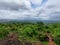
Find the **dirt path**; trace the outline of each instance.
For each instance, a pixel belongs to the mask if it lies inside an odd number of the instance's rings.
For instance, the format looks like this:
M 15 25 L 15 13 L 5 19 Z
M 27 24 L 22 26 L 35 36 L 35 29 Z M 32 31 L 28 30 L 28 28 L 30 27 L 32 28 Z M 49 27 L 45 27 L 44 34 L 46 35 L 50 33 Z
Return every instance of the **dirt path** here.
M 49 39 L 49 41 L 48 45 L 55 45 L 55 43 L 51 35 L 47 34 L 46 34 Z

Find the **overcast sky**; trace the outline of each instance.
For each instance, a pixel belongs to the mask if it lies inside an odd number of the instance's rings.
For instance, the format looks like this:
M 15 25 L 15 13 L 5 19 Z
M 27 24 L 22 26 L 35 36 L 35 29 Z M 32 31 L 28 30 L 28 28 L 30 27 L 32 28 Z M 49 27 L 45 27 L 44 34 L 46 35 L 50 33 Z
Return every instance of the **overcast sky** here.
M 11 19 L 24 20 L 60 20 L 60 0 L 0 0 L 0 19 Z

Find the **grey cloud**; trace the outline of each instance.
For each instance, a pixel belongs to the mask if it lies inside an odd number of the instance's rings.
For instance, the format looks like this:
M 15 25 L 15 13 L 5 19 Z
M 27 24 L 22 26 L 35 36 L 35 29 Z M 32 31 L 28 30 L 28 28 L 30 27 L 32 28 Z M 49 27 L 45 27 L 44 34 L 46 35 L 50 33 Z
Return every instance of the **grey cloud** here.
M 28 7 L 27 8 L 25 4 L 21 4 L 21 5 L 15 3 L 6 3 L 6 2 L 0 2 L 0 19 L 19 19 L 19 20 L 60 20 L 60 5 L 59 5 L 59 2 L 56 2 L 56 4 L 55 3 L 53 3 L 55 0 L 53 1 L 52 0 L 49 0 L 46 2 L 46 5 L 40 7 L 38 7 L 36 9 L 31 8 L 30 9 Z M 27 0 L 26 1 L 27 2 Z M 1 1 L 1 0 L 0 1 Z M 57 0 L 56 1 L 57 1 Z M 27 4 L 27 3 L 26 3 Z M 45 3 L 44 4 L 45 4 Z
M 28 10 L 28 9 L 25 5 L 21 4 L 23 5 L 19 5 L 15 3 L 10 3 L 0 2 L 0 9 L 5 9 L 10 10 L 14 10 L 18 11 L 20 9 L 24 10 Z
M 50 15 L 51 19 L 49 20 L 60 20 L 60 12 L 55 12 Z

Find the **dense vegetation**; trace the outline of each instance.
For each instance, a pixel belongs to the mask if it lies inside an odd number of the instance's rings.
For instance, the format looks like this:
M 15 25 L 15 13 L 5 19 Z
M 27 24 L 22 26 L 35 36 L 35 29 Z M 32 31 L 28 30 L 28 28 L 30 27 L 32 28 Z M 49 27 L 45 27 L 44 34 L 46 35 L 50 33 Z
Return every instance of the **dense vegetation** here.
M 60 43 L 60 23 L 55 23 L 49 24 L 45 24 L 42 22 L 38 22 L 36 23 L 14 23 L 10 24 L 6 23 L 4 24 L 0 23 L 0 39 L 2 39 L 8 36 L 8 34 L 12 32 L 16 34 L 17 34 L 19 40 L 24 40 L 24 39 L 28 41 L 36 41 L 47 42 L 48 40 L 47 41 L 45 33 L 47 32 L 51 33 L 50 34 L 53 38 L 57 45 L 60 45 L 59 41 Z M 43 34 L 42 35 L 42 33 L 43 33 Z

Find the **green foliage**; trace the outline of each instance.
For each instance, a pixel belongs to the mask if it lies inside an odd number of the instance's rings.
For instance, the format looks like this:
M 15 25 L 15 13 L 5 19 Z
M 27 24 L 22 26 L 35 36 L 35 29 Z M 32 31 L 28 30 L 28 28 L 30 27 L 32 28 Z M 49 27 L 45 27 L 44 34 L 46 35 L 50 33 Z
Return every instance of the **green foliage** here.
M 43 34 L 39 34 L 39 37 L 38 37 L 40 41 L 44 41 L 43 42 L 47 41 L 47 36 Z
M 60 23 L 46 24 L 45 24 L 42 22 L 38 22 L 36 23 L 15 23 L 9 24 L 5 23 L 7 24 L 1 24 L 0 22 L 0 39 L 2 39 L 8 36 L 9 32 L 12 32 L 17 33 L 18 37 L 18 39 L 22 40 L 25 39 L 31 41 L 38 41 L 36 40 L 41 41 L 43 41 L 41 42 L 47 41 L 45 33 L 48 32 L 50 32 L 50 36 L 51 34 L 55 40 L 56 38 L 57 43 L 56 41 L 57 45 L 60 41 L 59 42 L 60 38 L 58 38 L 58 35 L 60 35 Z M 43 35 L 42 33 L 43 31 Z M 59 45 L 60 45 L 60 44 L 59 43 Z
M 59 35 L 55 37 L 55 42 L 58 44 L 56 45 L 60 45 L 60 35 Z

